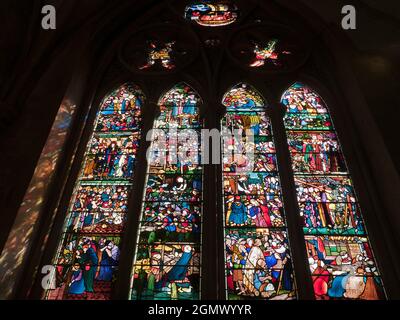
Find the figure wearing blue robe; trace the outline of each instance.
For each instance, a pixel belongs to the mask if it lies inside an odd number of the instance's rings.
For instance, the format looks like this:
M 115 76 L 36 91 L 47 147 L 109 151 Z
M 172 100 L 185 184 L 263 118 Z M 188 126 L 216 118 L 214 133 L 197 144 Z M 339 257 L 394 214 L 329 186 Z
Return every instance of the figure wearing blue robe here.
M 168 224 L 165 226 L 165 230 L 169 232 L 174 232 L 176 231 L 176 227 L 173 223 L 173 219 L 169 216 L 166 216 L 164 219 L 164 223 Z
M 246 258 L 248 253 L 246 250 L 246 252 L 244 251 L 242 252 L 241 253 L 242 259 L 240 261 L 240 268 L 245 268 L 247 262 L 247 258 Z
M 171 117 L 173 118 L 177 117 L 178 113 L 178 108 L 177 106 L 173 106 L 171 112 Z
M 244 104 L 240 107 L 248 109 L 252 109 L 256 107 L 256 105 L 254 101 L 255 100 L 253 100 L 249 98 L 247 98 L 246 104 Z
M 260 128 L 261 128 L 260 124 L 256 123 L 257 124 L 252 125 L 251 129 L 252 129 L 254 135 L 256 136 L 260 135 Z
M 282 271 L 283 272 L 282 279 L 282 288 L 287 291 L 291 291 L 292 289 L 292 277 L 291 279 L 292 271 L 292 265 L 289 256 L 287 256 L 286 252 L 280 254 L 282 260 L 285 260 L 283 259 L 287 258 L 287 260 Z
M 260 212 L 261 211 L 259 207 L 255 206 L 251 207 L 249 210 L 249 214 L 251 218 L 253 218 L 257 216 Z
M 124 172 L 124 177 L 129 177 L 133 174 L 134 158 L 133 156 L 129 156 L 128 158 L 127 169 L 125 173 Z
M 101 199 L 103 203 L 108 202 L 110 199 L 110 195 L 108 193 L 104 192 L 101 194 Z
M 166 277 L 169 282 L 173 281 L 182 280 L 186 277 L 188 266 L 189 263 L 192 257 L 192 253 L 191 251 L 189 252 L 183 252 L 182 256 L 180 258 L 173 268 L 167 273 Z
M 317 252 L 317 255 L 318 259 L 325 262 L 325 256 L 323 252 L 319 251 L 318 246 L 318 240 L 314 239 L 309 239 L 308 242 L 312 244 L 315 248 Z
M 299 111 L 299 109 L 295 103 L 295 105 L 291 104 L 293 105 L 287 105 L 289 106 L 289 110 L 287 110 L 291 113 L 298 113 Z
M 277 264 L 277 260 L 275 256 L 274 255 L 270 255 L 265 257 L 265 260 L 267 268 L 270 269 Z M 279 275 L 280 275 L 280 271 L 273 270 L 271 271 L 271 275 L 274 279 L 278 279 Z
M 202 184 L 200 179 L 194 179 L 193 182 L 193 189 L 198 190 L 202 190 Z
M 93 214 L 89 213 L 87 213 L 84 218 L 83 225 L 85 227 L 87 226 L 91 226 L 93 222 Z
M 267 268 L 270 269 L 277 264 L 277 260 L 274 255 L 267 255 L 269 256 L 265 256 L 265 260 Z
M 99 273 L 97 277 L 97 280 L 104 281 L 110 281 L 112 280 L 113 272 L 113 267 L 117 265 L 117 261 L 113 257 L 113 251 L 111 251 L 111 256 L 106 252 L 106 248 L 102 253 L 102 260 L 101 260 Z M 118 256 L 114 257 L 117 258 L 117 257 Z
M 135 101 L 135 105 L 137 108 L 141 108 L 142 104 L 142 102 L 140 98 L 136 97 Z
M 245 205 L 240 202 L 241 203 L 233 203 L 231 207 L 231 213 L 229 217 L 229 222 L 238 225 L 245 224 L 247 221 L 247 210 Z
M 346 291 L 346 284 L 349 277 L 349 275 L 348 274 L 344 274 L 335 277 L 332 282 L 331 288 L 329 288 L 328 293 L 329 296 L 333 298 L 343 298 Z
M 68 293 L 71 294 L 83 294 L 85 291 L 85 286 L 83 277 L 83 273 L 81 269 L 79 269 L 72 272 L 72 282 L 69 288 Z
M 124 98 L 121 104 L 121 113 L 125 113 L 126 111 L 126 101 Z
M 187 101 L 189 102 L 186 102 L 183 108 L 183 113 L 186 114 L 190 115 L 194 115 L 196 114 L 196 110 L 195 109 L 196 103 L 191 101 Z

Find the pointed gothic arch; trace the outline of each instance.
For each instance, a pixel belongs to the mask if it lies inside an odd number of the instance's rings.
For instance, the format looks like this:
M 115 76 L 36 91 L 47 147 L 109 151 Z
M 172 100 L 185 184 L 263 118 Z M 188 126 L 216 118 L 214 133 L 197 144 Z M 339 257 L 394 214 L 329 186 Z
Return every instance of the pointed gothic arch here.
M 158 104 L 160 113 L 154 122 L 148 159 L 147 175 L 138 235 L 132 273 L 130 299 L 137 300 L 196 300 L 200 298 L 201 250 L 201 235 L 203 196 L 202 197 L 203 171 L 199 153 L 201 148 L 200 131 L 203 125 L 200 116 L 199 107 L 201 103 L 201 97 L 188 85 L 182 82 L 176 85 L 160 97 Z
M 369 240 L 358 199 L 329 110 L 322 97 L 310 87 L 300 82 L 296 82 L 284 92 L 281 102 L 286 108 L 286 114 L 284 120 L 295 183 L 299 212 L 301 217 L 309 265 L 312 278 L 315 297 L 319 299 L 355 299 L 372 300 L 381 299 L 385 297 L 382 281 Z
M 140 88 L 131 83 L 127 83 L 114 90 L 104 98 L 98 110 L 92 134 L 86 146 L 86 150 L 70 202 L 57 252 L 53 262 L 55 268 L 52 281 L 56 289 L 47 291 L 46 299 L 110 299 L 113 283 L 116 277 L 119 261 L 121 239 L 124 235 L 125 223 L 128 213 L 128 199 L 133 182 L 137 153 L 141 136 L 141 118 L 142 108 L 145 98 Z
M 273 132 L 271 122 L 266 112 L 269 105 L 256 89 L 244 83 L 240 83 L 229 90 L 224 96 L 222 102 L 227 111 L 221 122 L 222 129 L 225 133 L 223 147 L 223 189 L 224 219 L 226 278 L 227 298 L 235 300 L 243 298 L 252 299 L 292 299 L 296 297 L 293 269 L 283 201 Z
M 77 102 L 80 109 L 89 109 L 91 97 L 87 97 L 106 88 L 110 87 L 110 83 L 122 83 L 126 80 L 132 79 L 132 72 L 135 66 L 130 64 L 130 68 L 121 65 L 121 56 L 118 62 L 114 57 L 120 43 L 124 46 L 129 42 L 127 35 L 131 35 L 130 39 L 134 39 L 135 32 L 139 30 L 145 25 L 151 29 L 153 23 L 161 23 L 168 33 L 169 23 L 177 18 L 182 18 L 182 14 L 184 7 L 177 6 L 178 10 L 174 17 L 171 13 L 172 11 L 163 10 L 167 2 L 159 2 L 153 6 L 148 2 L 141 7 L 137 7 L 136 3 L 120 7 L 116 6 L 110 7 L 111 14 L 107 14 L 103 24 L 97 29 L 95 40 L 96 44 L 92 46 L 88 45 L 88 48 L 93 49 L 93 53 L 90 53 L 87 65 L 92 64 L 97 67 L 88 68 L 93 75 L 88 82 L 91 86 L 82 86 L 82 90 L 86 91 L 84 102 Z M 195 63 L 186 64 L 181 69 L 177 68 L 175 73 L 169 72 L 162 70 L 156 74 L 150 75 L 150 73 L 140 73 L 136 72 L 134 76 L 135 81 L 141 81 L 141 85 L 143 89 L 148 89 L 146 92 L 147 101 L 157 101 L 159 92 L 170 86 L 170 82 L 177 83 L 183 79 L 194 78 L 199 82 L 199 86 L 206 90 L 200 92 L 203 99 L 208 102 L 206 108 L 207 112 L 206 116 L 208 120 L 205 124 L 213 128 L 219 128 L 220 97 L 213 92 L 214 87 L 225 86 L 227 81 L 230 83 L 235 83 L 248 78 L 248 82 L 253 84 L 257 83 L 256 87 L 261 92 L 264 97 L 268 97 L 268 102 L 271 103 L 271 107 L 278 101 L 274 101 L 273 94 L 279 94 L 281 89 L 277 90 L 275 87 L 281 85 L 282 81 L 286 82 L 287 78 L 297 77 L 298 68 L 293 74 L 273 75 L 266 70 L 255 74 L 254 71 L 250 71 L 248 65 L 245 65 L 241 68 L 236 68 L 240 65 L 231 63 L 232 57 L 224 54 L 219 55 L 217 54 L 213 56 L 216 60 L 221 59 L 220 63 L 200 64 L 194 59 Z M 271 1 L 258 3 L 258 7 L 251 12 L 246 9 L 252 6 L 252 1 L 242 1 L 239 6 L 241 10 L 246 15 L 241 15 L 237 21 L 228 27 L 221 27 L 222 29 L 218 31 L 219 28 L 213 28 L 213 32 L 201 34 L 204 28 L 192 28 L 193 24 L 186 23 L 183 27 L 194 32 L 191 41 L 198 41 L 201 53 L 195 57 L 203 57 L 207 55 L 211 52 L 231 50 L 224 40 L 225 37 L 233 38 L 228 34 L 234 35 L 238 30 L 237 28 L 250 24 L 257 24 L 272 21 L 276 22 L 282 18 L 280 22 L 301 28 L 306 26 L 305 21 L 297 18 L 302 16 L 301 11 L 306 12 L 301 9 L 292 11 L 287 5 L 285 14 L 278 18 L 279 8 Z M 397 266 L 391 262 L 396 261 L 393 257 L 393 250 L 396 254 L 396 241 L 389 241 L 391 236 L 389 225 L 385 219 L 389 221 L 393 221 L 391 214 L 396 212 L 388 203 L 390 199 L 388 194 L 385 203 L 393 211 L 390 215 L 388 210 L 380 210 L 384 207 L 378 206 L 369 210 L 376 211 L 382 215 L 382 220 L 377 219 L 382 225 L 371 226 L 370 231 L 370 235 L 377 235 L 381 248 L 375 247 L 376 241 L 372 243 L 377 253 L 385 252 L 382 260 L 380 255 L 378 260 L 387 265 L 382 265 L 381 270 L 386 274 L 385 285 L 391 286 L 391 293 L 396 292 L 396 285 L 398 279 L 394 275 Z M 212 224 L 214 224 L 213 215 L 223 214 L 223 205 L 215 205 L 213 191 L 221 191 L 217 188 L 223 184 L 218 182 L 218 187 L 212 186 L 217 177 L 221 174 L 221 170 L 214 172 L 205 168 L 207 175 L 205 175 L 205 181 L 210 183 L 210 192 L 205 195 L 206 199 L 210 200 L 209 203 L 204 203 L 204 207 L 208 206 L 210 210 L 204 210 L 205 214 L 209 214 L 210 219 L 206 219 L 207 225 L 203 230 L 208 227 L 207 233 L 208 239 L 205 239 L 204 243 L 208 242 L 208 248 L 202 252 L 212 256 L 216 251 L 213 247 L 222 246 L 223 240 L 219 241 L 215 241 L 219 235 L 218 231 L 214 231 Z M 35 253 L 29 253 L 29 265 L 23 268 L 27 270 L 23 276 L 23 282 L 17 285 L 24 290 L 17 294 L 21 297 L 27 297 L 32 280 L 32 275 L 34 270 L 40 270 L 41 266 L 48 264 L 46 256 L 53 254 L 53 249 L 55 241 L 53 236 L 49 241 L 49 244 L 41 240 L 33 240 L 38 244 L 36 248 L 44 248 L 46 243 L 46 251 L 45 258 L 41 261 L 41 249 L 31 250 Z M 333 72 L 329 72 L 331 68 L 329 63 L 321 63 L 326 61 L 324 55 L 326 48 L 321 45 L 317 55 L 320 60 L 315 63 L 314 56 L 310 57 L 307 61 L 307 65 L 298 66 L 304 68 L 305 73 L 312 74 L 317 70 L 320 76 L 320 80 L 324 79 L 324 83 L 329 83 L 329 88 L 335 88 L 335 83 L 343 89 L 348 85 L 347 91 L 352 89 L 348 82 L 338 79 Z M 206 278 L 202 279 L 202 284 L 207 284 L 202 287 L 202 297 L 204 297 L 204 292 L 213 298 L 217 296 L 221 298 L 225 298 L 225 285 L 215 285 L 215 278 L 217 278 L 213 272 L 208 272 Z M 61 164 L 61 169 L 64 164 L 69 165 L 74 153 L 71 149 L 75 148 L 81 138 L 85 141 L 91 133 L 86 129 L 84 135 L 75 138 L 68 141 L 69 154 Z M 50 203 L 48 212 L 44 216 L 44 220 L 52 221 L 52 219 L 45 217 L 51 217 L 55 207 L 59 205 L 59 211 L 56 220 L 64 219 L 65 208 L 67 205 L 64 200 L 61 205 L 56 204 L 56 200 Z M 67 191 L 63 192 L 65 198 L 70 198 L 70 191 L 73 186 L 75 173 L 70 174 L 65 172 L 61 179 L 68 180 L 68 186 Z M 40 297 L 42 290 L 40 285 L 41 277 L 40 272 L 36 278 L 36 289 L 30 292 L 30 297 Z M 304 242 L 302 237 L 292 248 L 293 260 L 303 263 L 303 259 L 296 259 L 295 252 L 296 247 L 302 247 Z M 51 231 L 57 234 L 58 226 L 54 227 L 49 223 L 48 229 L 46 224 L 42 224 L 42 235 Z M 127 252 L 129 263 L 124 263 L 121 258 L 120 264 L 129 264 L 125 269 L 131 268 L 132 260 L 135 249 L 129 250 L 121 249 Z M 119 273 L 118 281 L 126 282 L 128 287 L 129 277 L 127 270 Z M 138 179 L 140 172 L 136 172 L 135 179 L 140 194 L 145 183 Z M 115 297 L 126 298 L 128 295 L 127 290 L 121 290 L 117 288 Z M 382 188 L 381 190 L 376 186 L 369 188 L 370 194 L 374 191 L 381 191 L 383 193 L 391 188 Z M 86 121 L 85 116 L 79 119 L 79 125 L 75 125 L 74 128 L 79 128 L 83 127 Z M 290 165 L 280 165 L 281 182 L 283 186 L 282 171 L 287 171 Z M 60 193 L 61 188 L 57 187 L 52 190 L 50 198 L 55 199 L 54 194 Z M 130 211 L 130 216 L 137 220 L 140 214 L 136 211 Z M 74 168 L 81 160 L 82 152 L 79 152 L 74 163 Z M 224 270 L 224 253 L 221 260 L 214 264 L 221 265 Z M 137 171 L 146 171 L 143 160 Z M 214 263 L 203 258 L 202 264 L 212 265 Z M 140 207 L 142 199 L 134 198 L 136 205 Z M 345 136 L 352 133 L 357 134 L 357 129 L 353 132 L 343 130 Z M 275 137 L 280 130 L 274 123 Z M 253 53 L 252 48 L 245 48 L 253 58 Z M 275 139 L 284 141 L 285 146 L 283 148 L 287 149 L 286 140 L 279 137 Z M 273 93 L 272 95 L 267 94 L 264 85 Z M 307 32 L 301 31 L 301 41 Z M 352 156 L 351 164 L 358 163 Z M 370 164 L 370 159 L 365 159 L 365 165 Z M 374 196 L 374 201 L 378 203 L 378 195 Z M 355 97 L 359 94 L 355 92 L 349 92 Z M 140 16 L 134 17 L 135 12 L 140 12 Z M 298 6 L 298 4 L 290 4 L 293 8 Z M 324 71 L 330 74 L 324 78 Z M 182 19 L 176 22 L 179 24 L 183 23 Z M 344 47 L 339 41 L 336 45 Z M 216 196 L 220 197 L 221 192 L 217 192 Z M 332 63 L 332 70 L 337 65 Z M 208 269 L 213 271 L 218 268 L 210 268 Z M 321 28 L 315 28 L 317 33 Z M 101 70 L 107 70 L 104 75 Z M 379 168 L 375 174 L 380 174 Z M 338 92 L 337 90 L 333 93 L 336 96 Z M 225 279 L 224 273 L 220 278 Z M 216 126 L 213 122 L 216 117 Z M 289 211 L 286 218 L 289 220 Z M 241 55 L 241 49 L 237 52 Z M 371 184 L 371 178 L 367 179 Z M 137 238 L 131 232 L 133 238 Z M 371 143 L 368 147 L 373 148 Z M 294 186 L 294 179 L 291 180 Z M 309 33 L 314 35 L 314 31 Z M 188 78 L 184 76 L 190 74 Z M 339 120 L 335 122 L 339 125 Z M 369 171 L 365 174 L 369 176 Z M 373 226 L 376 230 L 371 230 Z M 223 235 L 223 230 L 219 233 Z M 350 116 L 353 120 L 354 115 Z M 365 216 L 368 215 L 364 210 Z M 308 268 L 307 262 L 304 263 Z M 362 145 L 366 146 L 367 142 Z M 299 295 L 300 298 L 305 296 Z M 219 219 L 221 223 L 223 219 Z M 389 232 L 381 232 L 385 230 Z M 384 233 L 384 236 L 379 236 Z M 380 184 L 382 187 L 382 180 Z

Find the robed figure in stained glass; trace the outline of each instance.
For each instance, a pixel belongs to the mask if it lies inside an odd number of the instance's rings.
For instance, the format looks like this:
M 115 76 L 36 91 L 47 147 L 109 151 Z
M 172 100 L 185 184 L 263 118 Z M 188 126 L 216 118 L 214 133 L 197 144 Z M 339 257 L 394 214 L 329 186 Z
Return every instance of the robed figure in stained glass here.
M 291 156 L 300 214 L 303 218 L 303 227 L 315 297 L 322 300 L 335 299 L 378 299 L 384 297 L 381 278 L 376 266 L 365 228 L 351 177 L 348 171 L 337 135 L 327 107 L 321 97 L 309 87 L 300 83 L 295 83 L 283 94 L 282 103 L 288 108 L 284 119 L 287 132 L 289 149 Z

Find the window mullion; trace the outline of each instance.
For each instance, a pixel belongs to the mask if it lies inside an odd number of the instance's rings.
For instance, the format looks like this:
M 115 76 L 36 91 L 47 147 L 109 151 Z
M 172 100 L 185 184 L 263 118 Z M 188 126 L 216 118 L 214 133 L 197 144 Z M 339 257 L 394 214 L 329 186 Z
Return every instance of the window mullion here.
M 275 144 L 283 197 L 291 251 L 293 260 L 295 275 L 296 287 L 299 300 L 314 300 L 313 289 L 310 271 L 308 266 L 308 262 L 306 248 L 304 244 L 304 236 L 300 219 L 298 206 L 296 198 L 296 189 L 294 183 L 294 176 L 292 168 L 283 119 L 285 112 L 285 107 L 279 103 L 272 106 L 268 111 L 272 124 L 275 140 Z
M 213 156 L 215 153 L 219 154 L 219 150 L 214 150 L 211 139 L 208 147 L 209 155 L 209 159 L 208 163 L 204 165 L 204 188 L 203 231 L 202 274 L 202 285 L 201 296 L 202 300 L 225 300 L 224 245 L 223 228 L 222 223 L 223 219 L 222 198 L 218 195 L 222 195 L 222 177 L 218 173 L 222 171 L 221 164 L 216 164 L 212 162 Z M 204 116 L 205 120 L 206 130 L 220 129 L 220 120 L 222 113 L 215 112 L 221 107 L 218 105 L 213 108 L 206 108 L 211 112 L 205 112 Z M 202 142 L 207 146 L 207 141 Z

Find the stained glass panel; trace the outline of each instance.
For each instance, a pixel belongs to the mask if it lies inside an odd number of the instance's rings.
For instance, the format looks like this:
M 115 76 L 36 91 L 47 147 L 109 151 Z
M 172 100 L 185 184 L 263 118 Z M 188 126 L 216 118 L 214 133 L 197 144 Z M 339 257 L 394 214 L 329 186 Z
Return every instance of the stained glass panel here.
M 342 154 L 339 147 L 337 138 L 334 133 L 320 132 L 311 131 L 313 132 L 288 132 L 289 146 L 292 156 L 293 166 L 296 172 L 311 173 L 346 173 L 347 171 L 346 165 Z
M 352 180 L 347 167 L 331 117 L 325 104 L 319 95 L 310 88 L 297 82 L 285 92 L 282 98 L 282 102 L 287 108 L 287 113 L 284 119 L 295 178 L 295 182 L 300 213 L 302 218 L 306 244 L 315 297 L 322 300 L 335 299 L 385 299 L 382 283 L 368 238 Z
M 236 295 L 265 299 L 269 298 L 282 300 L 288 298 L 294 287 L 292 266 L 286 232 L 279 231 L 272 231 L 266 228 L 262 229 L 251 229 L 240 228 L 236 229 L 228 229 L 225 240 L 227 249 L 226 250 L 227 277 L 228 289 L 237 285 L 240 292 Z M 251 292 L 250 296 L 247 292 Z
M 282 63 L 281 60 L 282 55 L 290 55 L 291 53 L 290 51 L 282 50 L 278 46 L 281 42 L 277 39 L 271 39 L 266 42 L 261 44 L 257 43 L 254 44 L 254 58 L 250 64 L 250 67 L 256 68 L 263 67 L 266 63 L 270 63 L 276 66 L 281 66 Z
M 385 297 L 382 284 L 367 237 L 333 236 L 306 236 L 306 242 L 315 294 L 317 298 L 324 299 L 328 296 L 332 299 L 350 299 L 373 300 L 384 299 Z M 325 283 L 329 283 L 328 287 Z
M 253 88 L 245 84 L 239 84 L 234 87 L 228 92 L 225 95 L 223 99 L 222 104 L 226 107 L 228 112 L 234 112 L 241 111 L 246 113 L 242 114 L 238 114 L 243 117 L 235 117 L 235 115 L 231 115 L 231 119 L 233 117 L 240 121 L 238 124 L 235 123 L 231 124 L 235 127 L 243 127 L 243 120 L 237 119 L 239 118 L 250 117 L 254 116 L 260 119 L 260 115 L 256 113 L 254 114 L 247 114 L 246 112 L 251 111 L 257 111 L 265 115 L 265 113 L 263 113 L 265 105 L 262 96 Z M 269 123 L 269 120 L 264 117 L 261 122 Z
M 185 17 L 187 20 L 194 21 L 196 24 L 207 27 L 212 27 L 225 26 L 233 23 L 237 20 L 238 16 L 238 8 L 233 4 L 229 1 L 221 1 L 203 0 L 194 3 L 186 7 L 185 12 Z
M 221 123 L 223 132 L 227 135 L 223 137 L 223 188 L 225 240 L 225 264 L 227 295 L 229 300 L 256 299 L 286 300 L 296 298 L 291 256 L 287 235 L 287 230 L 282 201 L 281 188 L 270 120 L 265 112 L 266 105 L 261 95 L 253 88 L 245 84 L 239 84 L 230 90 L 224 97 L 222 103 L 227 108 L 227 112 Z
M 56 271 L 54 282 L 56 289 L 47 291 L 46 299 L 89 300 L 107 300 L 111 298 L 112 287 L 117 275 L 120 250 L 119 246 L 125 225 L 128 199 L 132 185 L 133 172 L 140 140 L 141 110 L 145 97 L 138 87 L 131 84 L 125 84 L 110 94 L 103 100 L 95 121 L 95 129 L 88 143 L 83 163 L 70 204 L 70 210 L 65 223 L 62 238 L 54 264 Z
M 138 237 L 138 243 L 133 266 L 130 298 L 134 300 L 197 300 L 200 296 L 200 270 L 202 206 L 202 187 L 203 181 L 201 161 L 199 152 L 201 146 L 199 137 L 202 122 L 199 116 L 199 106 L 201 100 L 198 94 L 186 84 L 182 83 L 177 85 L 162 96 L 159 102 L 160 114 L 154 123 L 154 129 L 158 129 L 157 134 L 153 136 L 149 154 L 146 184 Z
M 158 66 L 159 67 L 164 69 L 171 70 L 175 68 L 172 55 L 175 43 L 174 41 L 166 43 L 161 43 L 158 41 L 150 41 L 149 44 L 148 55 L 146 64 L 139 67 L 139 69 L 143 70 Z

